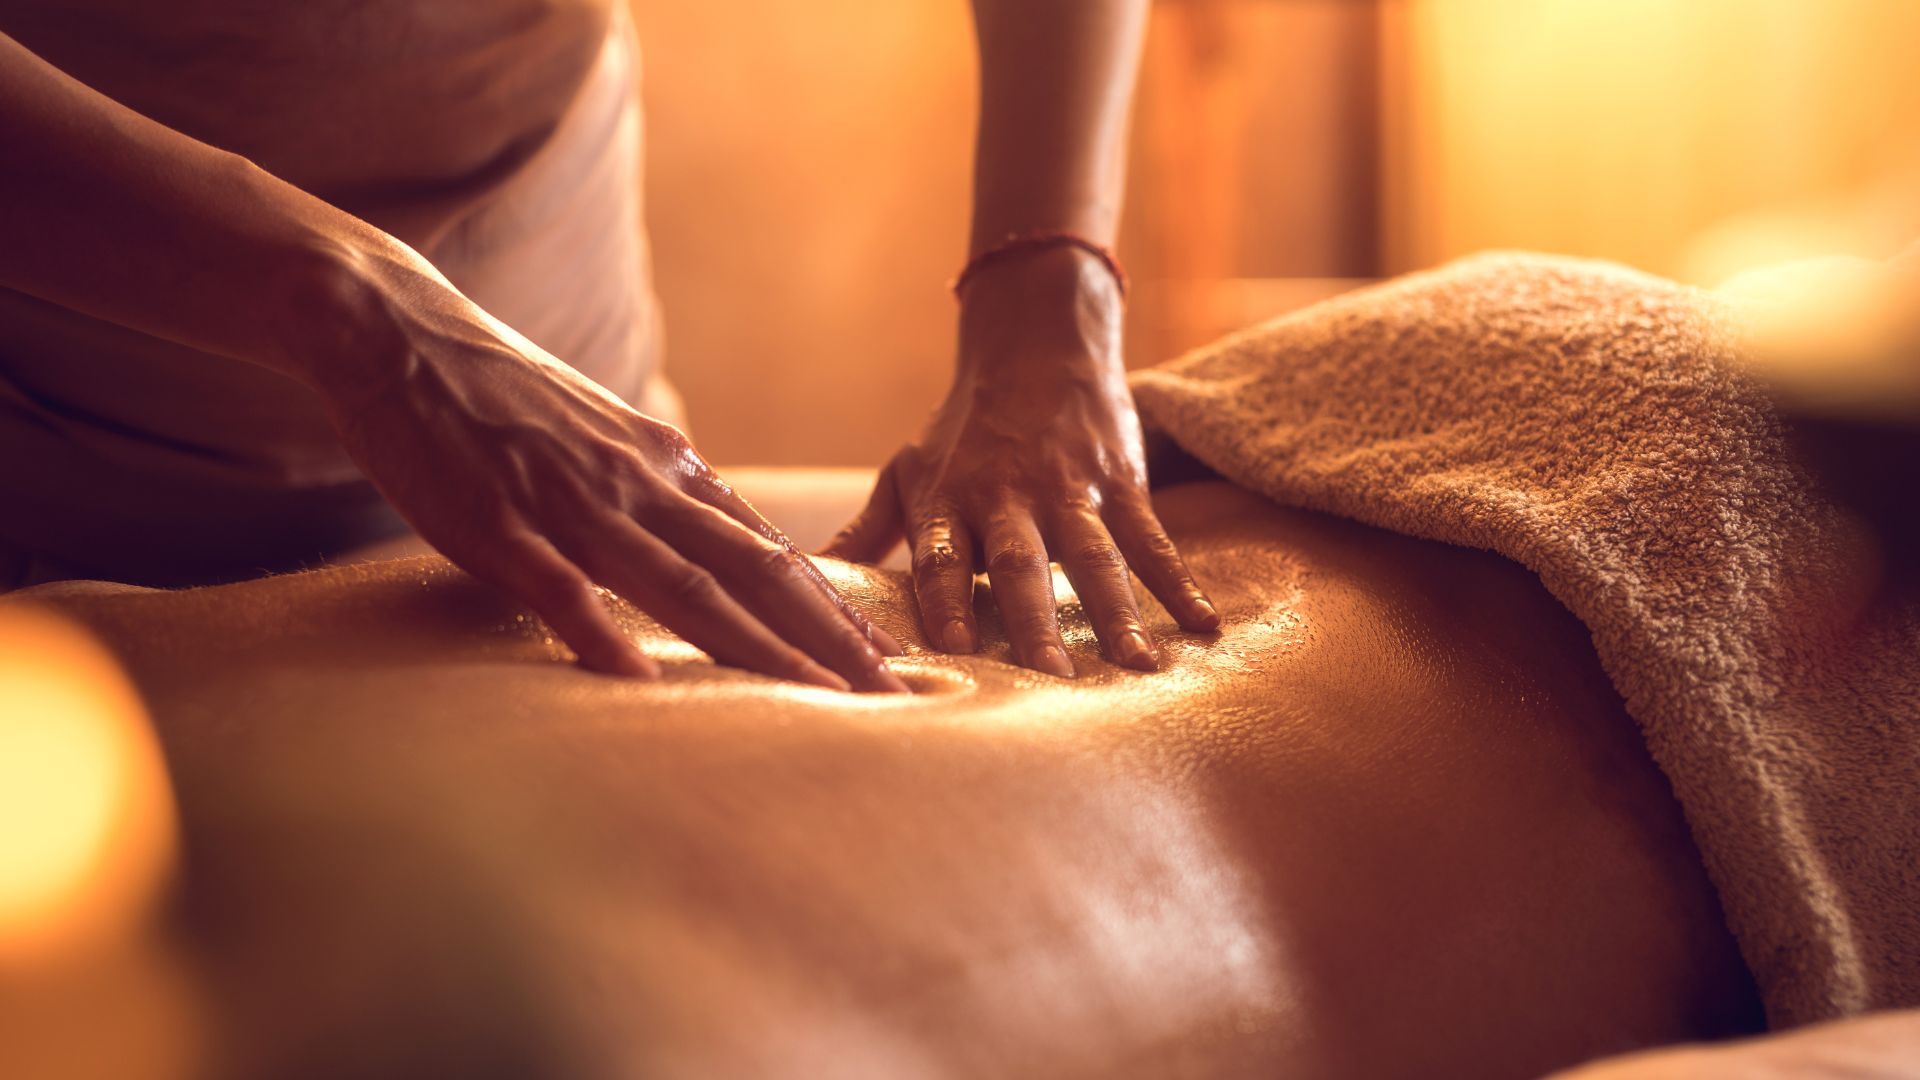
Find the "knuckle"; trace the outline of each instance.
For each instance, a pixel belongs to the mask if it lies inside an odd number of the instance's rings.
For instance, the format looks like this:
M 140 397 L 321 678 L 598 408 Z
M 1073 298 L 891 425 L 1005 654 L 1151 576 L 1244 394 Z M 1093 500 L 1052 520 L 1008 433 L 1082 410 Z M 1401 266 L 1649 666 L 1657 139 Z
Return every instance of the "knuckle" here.
M 1043 640 L 1057 640 L 1059 634 L 1057 619 L 1050 603 L 1046 603 L 1010 612 L 1003 609 L 1003 618 L 1008 621 L 1010 634 L 1018 640 L 1032 641 Z
M 1014 540 L 998 546 L 988 558 L 989 574 L 999 575 L 1033 573 L 1044 570 L 1046 560 L 1045 553 L 1030 542 L 1023 540 Z
M 1081 568 L 1096 573 L 1105 573 L 1111 571 L 1125 572 L 1127 562 L 1117 548 L 1109 541 L 1103 538 L 1089 538 L 1076 545 L 1072 552 L 1072 557 Z
M 1155 559 L 1165 562 L 1178 562 L 1179 558 L 1177 547 L 1165 532 L 1156 527 L 1145 531 L 1139 538 L 1140 547 L 1145 554 Z
M 559 566 L 533 566 L 522 579 L 520 591 L 530 605 L 541 611 L 548 611 L 576 606 L 590 595 L 590 588 L 583 576 Z
M 690 563 L 683 563 L 668 572 L 661 584 L 663 594 L 666 599 L 692 608 L 703 608 L 713 606 L 724 594 L 716 578 L 706 570 Z
M 915 574 L 919 576 L 940 576 L 971 568 L 964 565 L 963 557 L 950 539 L 939 539 L 923 545 L 916 551 L 913 562 Z
M 784 549 L 769 542 L 761 546 L 753 558 L 757 569 L 761 571 L 763 577 L 776 580 L 782 583 L 791 583 L 799 578 L 799 569 L 796 565 L 794 557 Z

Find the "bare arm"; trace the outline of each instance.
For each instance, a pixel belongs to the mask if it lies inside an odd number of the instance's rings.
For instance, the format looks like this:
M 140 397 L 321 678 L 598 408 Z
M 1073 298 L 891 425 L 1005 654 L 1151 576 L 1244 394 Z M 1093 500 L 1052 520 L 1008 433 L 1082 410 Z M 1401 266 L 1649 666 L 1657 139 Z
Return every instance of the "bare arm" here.
M 970 280 L 964 290 L 955 386 L 925 430 L 888 465 L 867 509 L 829 548 L 831 554 L 875 560 L 904 535 L 912 551 L 916 587 L 929 638 L 952 652 L 972 652 L 978 641 L 971 600 L 972 572 L 986 568 L 1021 664 L 1058 675 L 1074 673 L 1059 636 L 1048 559 L 1060 561 L 1114 662 L 1151 671 L 1159 660 L 1130 590 L 1128 565 L 1188 630 L 1212 630 L 1218 620 L 1154 516 L 1148 499 L 1140 427 L 1125 381 L 1120 339 L 1123 304 L 1118 284 L 1096 257 L 1073 247 L 1053 247 L 994 263 Z M 981 69 L 981 108 L 970 253 L 976 256 L 1012 236 L 1065 230 L 1110 247 L 1120 212 L 1129 108 L 1146 16 L 1146 0 L 974 0 Z
M 977 254 L 1011 235 L 1042 229 L 1067 229 L 1107 245 L 1115 239 L 1124 185 L 1127 125 L 1148 7 L 1146 0 L 974 0 L 981 69 L 981 120 L 976 151 L 974 207 L 969 254 Z
M 236 157 L 164 127 L 96 93 L 0 36 L 0 284 L 143 332 L 280 371 L 317 392 L 345 445 L 368 476 L 427 540 L 470 571 L 507 589 L 542 615 L 590 667 L 641 676 L 657 670 L 610 619 L 591 587 L 596 582 L 628 598 L 724 662 L 828 686 L 898 690 L 859 620 L 801 556 L 717 479 L 677 431 L 636 412 L 470 303 L 410 247 Z

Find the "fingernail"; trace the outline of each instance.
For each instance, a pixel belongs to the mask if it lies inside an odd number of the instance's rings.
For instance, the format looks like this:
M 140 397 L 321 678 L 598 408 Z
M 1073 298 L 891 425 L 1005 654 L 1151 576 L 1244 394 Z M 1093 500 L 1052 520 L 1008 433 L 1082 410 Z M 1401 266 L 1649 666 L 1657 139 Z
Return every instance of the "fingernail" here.
M 1073 665 L 1062 649 L 1057 646 L 1049 645 L 1041 648 L 1034 656 L 1029 666 L 1035 670 L 1064 678 L 1072 678 L 1075 673 Z
M 1187 624 L 1189 629 L 1200 631 L 1210 631 L 1217 628 L 1220 620 L 1216 610 L 1205 597 L 1196 596 L 1191 598 L 1188 605 L 1189 613 Z
M 599 662 L 588 663 L 585 657 L 581 658 L 581 666 L 607 674 L 649 680 L 658 678 L 662 673 L 658 663 L 636 648 L 614 649 L 605 655 Z
M 862 690 L 891 693 L 912 694 L 911 689 L 897 674 L 893 673 L 886 664 L 882 663 L 876 667 L 868 681 L 870 685 Z
M 954 654 L 969 654 L 975 651 L 977 645 L 972 632 L 963 619 L 955 619 L 946 624 L 942 632 L 942 643 L 945 651 Z
M 1142 633 L 1136 630 L 1129 630 L 1118 636 L 1111 649 L 1116 660 L 1123 666 L 1143 671 L 1157 670 L 1158 658 L 1150 643 Z
M 873 646 L 885 656 L 900 656 L 904 654 L 904 650 L 896 639 L 889 633 L 875 624 L 869 622 L 868 631 L 868 637 Z
M 808 660 L 797 671 L 797 680 L 817 686 L 842 692 L 846 692 L 852 689 L 851 685 L 847 680 L 816 662 Z

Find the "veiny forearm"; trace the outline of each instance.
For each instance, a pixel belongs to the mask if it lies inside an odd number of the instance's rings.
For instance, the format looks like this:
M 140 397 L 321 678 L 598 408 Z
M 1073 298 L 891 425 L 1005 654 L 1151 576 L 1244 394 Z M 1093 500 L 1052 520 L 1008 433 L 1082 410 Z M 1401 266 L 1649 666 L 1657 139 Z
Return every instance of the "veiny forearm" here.
M 4 35 L 0 35 L 0 196 L 0 285 L 113 322 L 216 354 L 262 364 L 313 385 L 317 366 L 364 352 L 326 347 L 326 339 L 357 333 L 340 315 L 368 302 L 353 285 L 357 272 L 422 276 L 423 287 L 437 276 L 423 260 L 390 237 L 235 156 L 174 131 L 112 101 L 59 71 Z
M 1113 241 L 1119 215 L 1125 171 L 1127 122 L 1147 12 L 1147 0 L 974 0 L 981 70 L 981 111 L 975 171 L 975 199 L 970 250 L 975 254 L 1004 240 L 1008 234 L 1053 229 L 1071 230 L 1103 244 Z
M 252 165 L 121 107 L 0 36 L 0 257 L 0 284 L 124 326 L 282 372 L 315 389 L 345 450 L 422 537 L 472 573 L 523 600 L 593 669 L 625 675 L 658 675 L 591 588 L 603 582 L 721 661 L 837 689 L 904 691 L 876 648 L 898 648 L 868 625 L 768 523 L 714 477 L 680 432 L 642 414 L 472 304 L 408 246 Z

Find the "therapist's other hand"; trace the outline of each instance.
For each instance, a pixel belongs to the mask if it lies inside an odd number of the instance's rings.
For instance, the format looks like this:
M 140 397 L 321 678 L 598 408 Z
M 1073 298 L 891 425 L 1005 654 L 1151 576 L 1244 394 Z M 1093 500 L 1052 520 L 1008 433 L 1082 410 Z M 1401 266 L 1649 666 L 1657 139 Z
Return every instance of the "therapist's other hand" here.
M 1159 653 L 1134 601 L 1129 566 L 1185 629 L 1207 632 L 1219 619 L 1153 512 L 1148 492 L 1140 426 L 1124 376 L 1120 338 L 1121 300 L 1115 280 L 1098 260 L 1074 247 L 1049 248 L 985 268 L 968 281 L 963 299 L 956 384 L 920 435 L 887 464 L 866 507 L 825 549 L 827 554 L 869 563 L 884 557 L 902 537 L 910 546 L 915 586 L 929 641 L 951 653 L 970 653 L 979 646 L 972 601 L 973 574 L 984 567 L 1019 663 L 1059 677 L 1074 674 L 1058 629 L 1049 558 L 1061 564 L 1110 659 L 1135 670 L 1155 670 Z
M 332 321 L 340 340 L 312 344 L 348 361 L 308 366 L 337 431 L 363 471 L 428 542 L 467 571 L 506 590 L 538 614 L 594 670 L 649 678 L 660 670 L 619 628 L 593 587 L 597 582 L 724 664 L 835 689 L 906 691 L 880 654 L 899 647 L 840 598 L 810 561 L 716 476 L 676 428 L 646 417 L 468 302 L 426 265 L 404 253 L 352 274 L 332 291 L 356 316 Z

